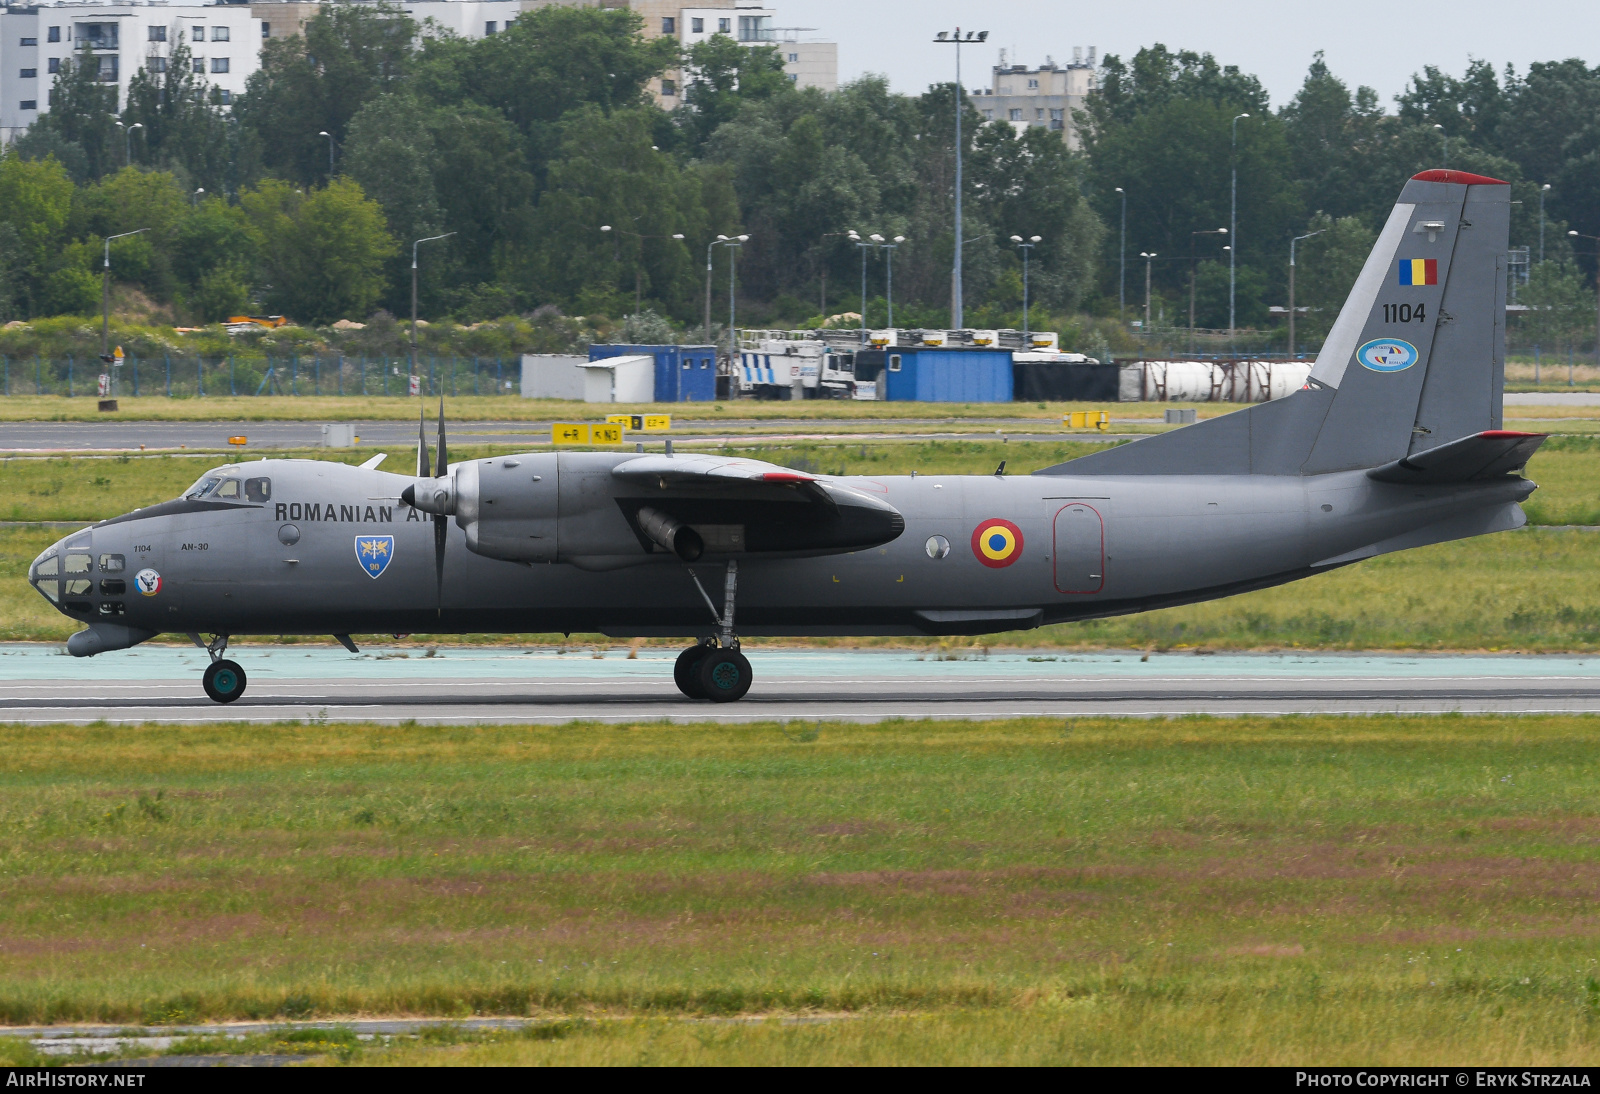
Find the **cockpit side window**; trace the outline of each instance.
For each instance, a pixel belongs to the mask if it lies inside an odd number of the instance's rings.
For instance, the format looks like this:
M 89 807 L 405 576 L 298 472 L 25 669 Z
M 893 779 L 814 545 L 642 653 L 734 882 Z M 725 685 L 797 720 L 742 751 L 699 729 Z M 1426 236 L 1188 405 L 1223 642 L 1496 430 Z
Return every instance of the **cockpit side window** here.
M 240 500 L 240 483 L 238 479 L 225 477 L 215 491 L 215 497 L 231 500 Z
M 206 497 L 212 493 L 222 481 L 219 477 L 208 475 L 200 480 L 185 493 L 184 497 L 188 499 L 196 499 Z
M 254 502 L 266 502 L 271 500 L 271 478 L 259 477 L 246 479 L 244 484 L 246 500 Z
M 88 573 L 92 569 L 93 563 L 92 555 L 85 553 L 68 553 L 65 557 L 64 572 L 68 574 L 77 574 Z

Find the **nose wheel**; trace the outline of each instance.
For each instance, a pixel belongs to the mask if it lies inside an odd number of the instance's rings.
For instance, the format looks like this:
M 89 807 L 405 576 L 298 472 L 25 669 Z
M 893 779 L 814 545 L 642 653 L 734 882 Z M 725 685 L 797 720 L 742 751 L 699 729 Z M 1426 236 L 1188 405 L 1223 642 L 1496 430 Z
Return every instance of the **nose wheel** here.
M 753 682 L 753 671 L 748 660 L 740 653 L 738 640 L 733 630 L 734 606 L 737 582 L 737 563 L 731 560 L 727 566 L 723 611 L 719 612 L 692 569 L 688 571 L 716 621 L 719 636 L 705 639 L 679 654 L 674 669 L 674 680 L 680 691 L 688 698 L 730 703 L 744 697 Z
M 203 673 L 202 686 L 207 696 L 216 703 L 226 704 L 235 701 L 244 693 L 247 681 L 246 673 L 239 664 L 222 656 L 227 649 L 228 635 L 217 635 L 205 647 L 212 660 Z M 200 645 L 199 636 L 194 634 L 193 639 Z

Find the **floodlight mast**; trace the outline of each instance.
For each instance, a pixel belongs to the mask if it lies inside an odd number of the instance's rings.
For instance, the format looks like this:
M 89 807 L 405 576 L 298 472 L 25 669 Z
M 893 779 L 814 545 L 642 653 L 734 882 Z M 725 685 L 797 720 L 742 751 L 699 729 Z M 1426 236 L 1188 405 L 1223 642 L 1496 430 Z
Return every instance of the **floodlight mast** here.
M 960 48 L 963 43 L 974 44 L 986 42 L 988 31 L 968 32 L 963 40 L 961 29 L 957 26 L 952 37 L 948 32 L 939 32 L 934 40 L 936 44 L 954 44 L 956 49 L 955 140 L 954 231 L 954 251 L 952 277 L 951 329 L 964 329 L 962 268 L 963 264 L 963 238 L 964 234 L 962 208 L 963 172 L 962 115 L 965 104 L 965 91 L 961 81 Z

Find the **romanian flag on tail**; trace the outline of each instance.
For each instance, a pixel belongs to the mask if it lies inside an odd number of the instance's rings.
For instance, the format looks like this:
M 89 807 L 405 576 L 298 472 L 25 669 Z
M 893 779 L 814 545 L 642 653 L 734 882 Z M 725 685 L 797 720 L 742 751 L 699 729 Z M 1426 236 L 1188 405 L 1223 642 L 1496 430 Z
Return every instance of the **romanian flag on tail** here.
M 1438 264 L 1436 259 L 1412 259 L 1399 261 L 1399 284 L 1403 286 L 1429 286 L 1438 284 Z

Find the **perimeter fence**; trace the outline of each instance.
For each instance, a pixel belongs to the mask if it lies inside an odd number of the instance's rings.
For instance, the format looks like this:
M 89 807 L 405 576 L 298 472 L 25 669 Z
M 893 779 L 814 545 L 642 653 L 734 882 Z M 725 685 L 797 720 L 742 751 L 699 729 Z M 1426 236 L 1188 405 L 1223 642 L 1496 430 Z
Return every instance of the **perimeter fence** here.
M 97 357 L 21 357 L 0 355 L 0 394 L 7 396 L 42 395 L 194 398 L 256 395 L 327 396 L 503 395 L 520 396 L 520 357 L 418 357 L 414 387 L 409 358 L 328 355 L 271 357 L 173 355 L 147 358 L 129 357 L 110 367 Z

